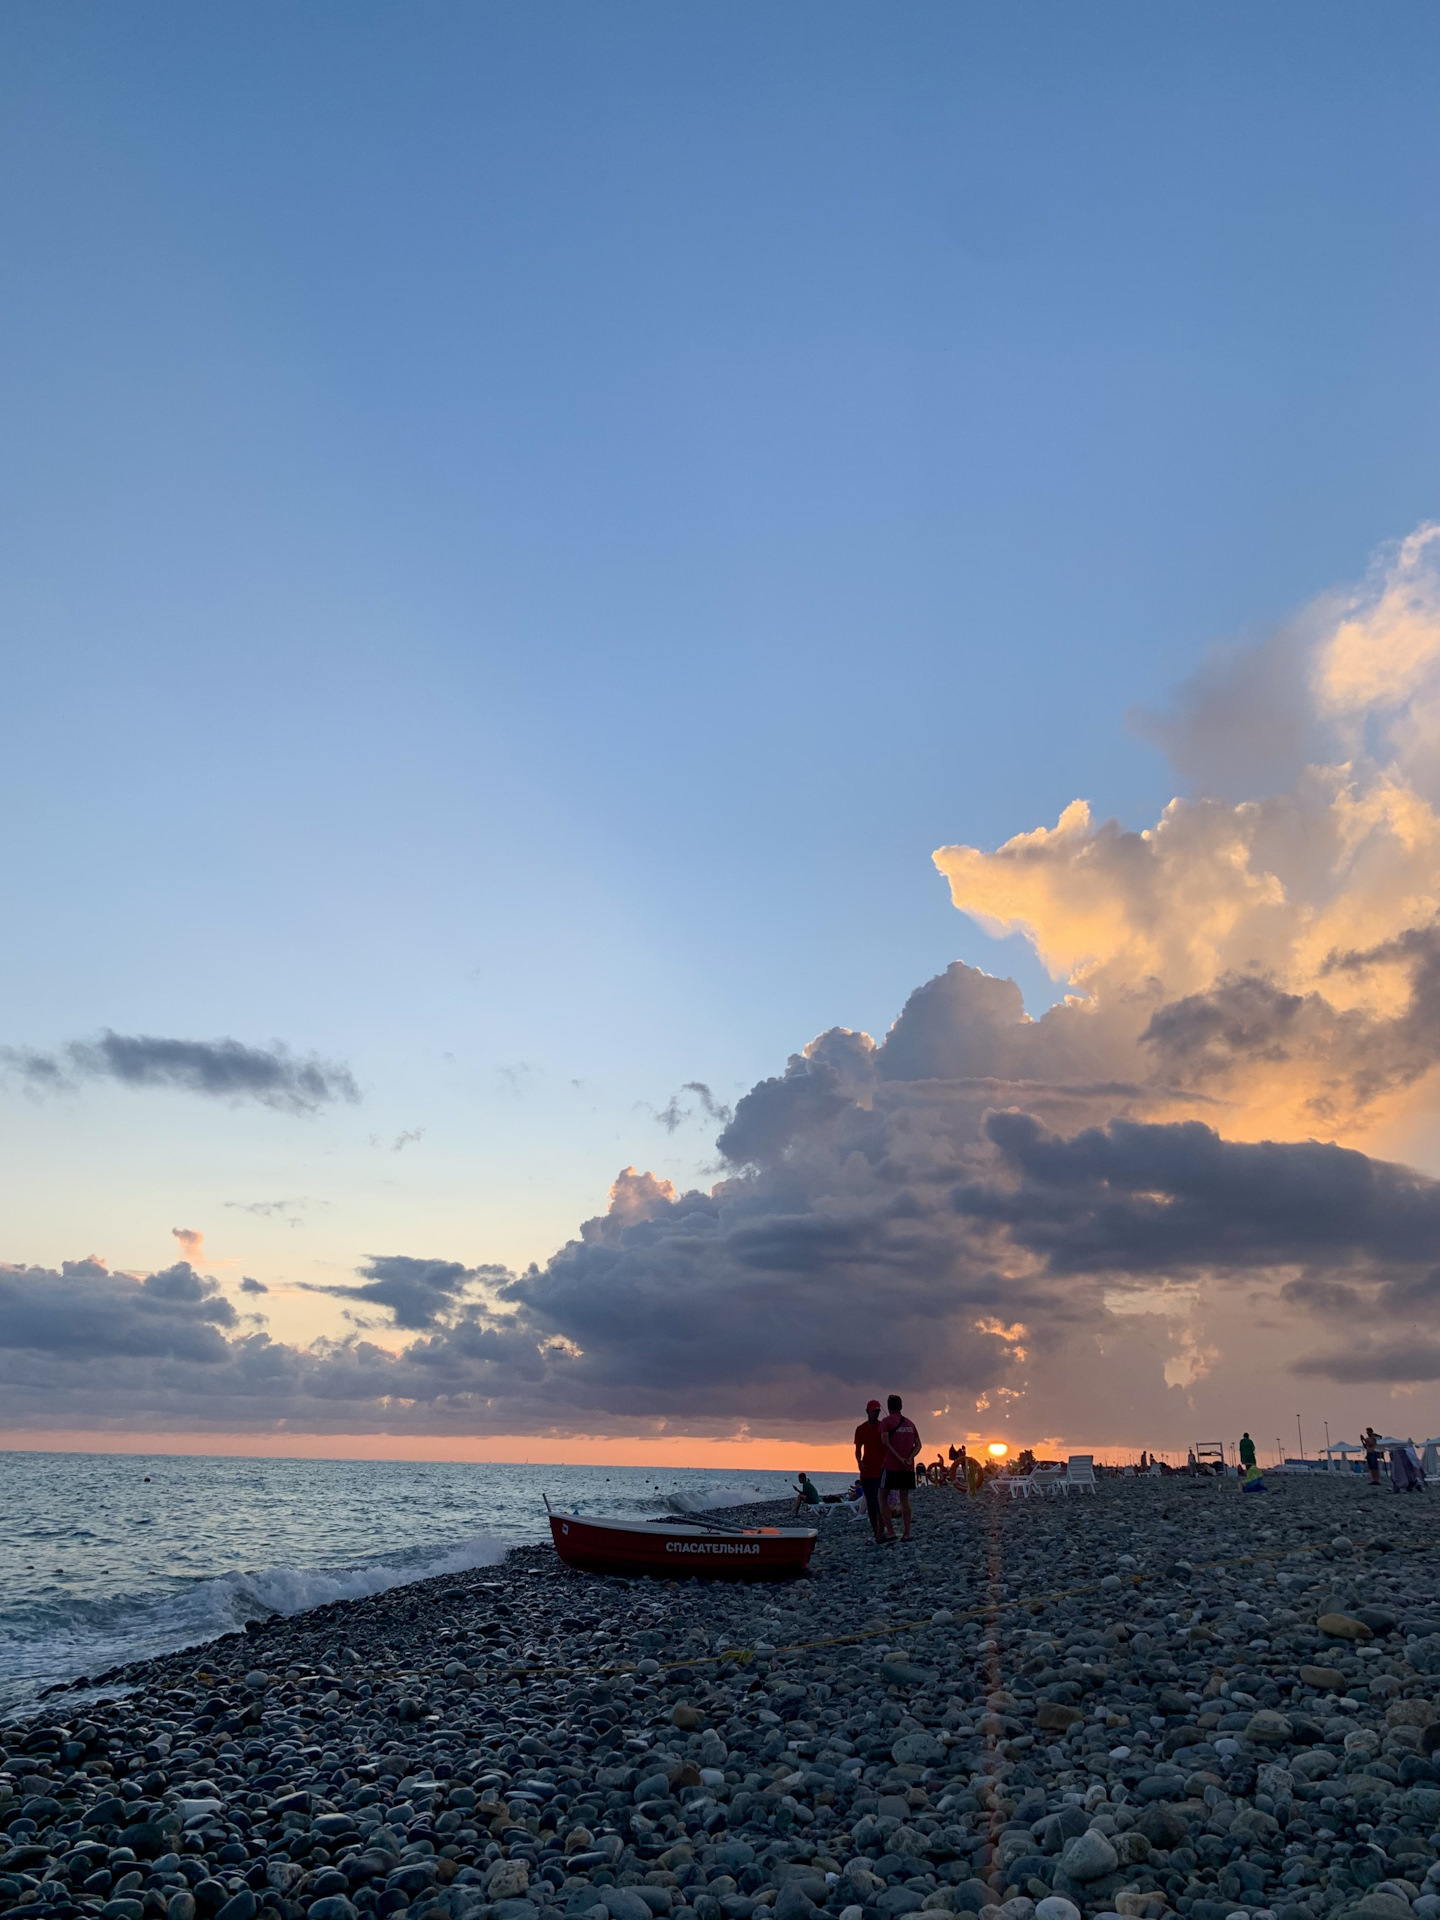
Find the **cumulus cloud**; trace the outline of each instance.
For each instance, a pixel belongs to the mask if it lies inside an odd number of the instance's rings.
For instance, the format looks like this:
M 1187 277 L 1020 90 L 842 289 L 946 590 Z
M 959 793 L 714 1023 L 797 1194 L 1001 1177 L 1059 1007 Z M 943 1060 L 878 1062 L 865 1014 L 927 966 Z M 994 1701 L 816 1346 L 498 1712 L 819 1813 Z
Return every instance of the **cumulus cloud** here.
M 468 1267 L 459 1262 L 394 1255 L 373 1256 L 363 1267 L 363 1285 L 301 1283 L 304 1290 L 357 1302 L 363 1307 L 392 1314 L 395 1326 L 412 1331 L 436 1327 L 479 1282 L 509 1279 L 506 1269 L 495 1267 Z
M 179 1242 L 180 1250 L 187 1262 L 193 1265 L 204 1259 L 204 1234 L 197 1230 L 179 1227 L 171 1228 L 172 1236 Z
M 111 1272 L 93 1255 L 85 1260 L 65 1263 L 59 1271 L 30 1267 L 0 1266 L 0 1338 L 6 1352 L 57 1357 L 72 1365 L 93 1361 L 133 1360 L 183 1362 L 201 1367 L 222 1361 L 228 1352 L 225 1331 L 237 1325 L 236 1309 L 222 1297 L 215 1282 L 201 1277 L 184 1261 L 140 1279 Z
M 297 1058 L 279 1041 L 266 1048 L 252 1047 L 230 1038 L 196 1041 L 145 1035 L 122 1035 L 106 1029 L 94 1040 L 70 1042 L 56 1053 L 6 1048 L 2 1055 L 9 1069 L 35 1090 L 70 1090 L 84 1080 L 107 1079 L 131 1087 L 165 1087 L 237 1103 L 248 1101 L 296 1115 L 309 1114 L 337 1101 L 358 1102 L 360 1090 L 348 1066 L 316 1057 Z
M 1362 1144 L 1430 1108 L 1440 1054 L 1436 1016 L 1440 914 L 1440 529 L 1426 527 L 1388 553 L 1354 593 L 1332 593 L 1259 647 L 1213 661 L 1157 731 L 1196 779 L 1224 786 L 1241 735 L 1252 779 L 1266 759 L 1294 775 L 1285 786 L 1239 801 L 1204 792 L 1172 802 L 1153 827 L 1136 832 L 1094 817 L 1080 798 L 1054 824 L 1019 834 L 993 852 L 953 844 L 935 854 L 956 906 L 996 933 L 1022 932 L 1069 995 L 1020 1044 L 1043 1078 L 1105 1073 L 1150 1090 L 1157 1110 L 1179 1111 L 1198 1092 L 1227 1104 L 1227 1130 L 1253 1137 L 1321 1132 Z M 1256 702 L 1257 675 L 1271 703 Z
M 881 1039 L 840 1026 L 815 1038 L 724 1112 L 702 1082 L 682 1088 L 717 1125 L 723 1177 L 702 1192 L 626 1166 L 599 1213 L 547 1262 L 516 1275 L 461 1259 L 378 1255 L 354 1279 L 310 1289 L 346 1304 L 354 1331 L 301 1349 L 240 1329 L 187 1263 L 141 1282 L 84 1267 L 15 1280 L 17 1313 L 0 1297 L 0 1369 L 13 1383 L 12 1420 L 36 1421 L 36 1382 L 47 1380 L 49 1417 L 100 1404 L 152 1421 L 443 1432 L 688 1430 L 834 1433 L 870 1394 L 896 1388 L 971 1419 L 1021 1410 L 1036 1432 L 1141 1442 L 1220 1405 L 1219 1393 L 1270 1393 L 1284 1371 L 1338 1394 L 1440 1379 L 1440 1184 L 1397 1158 L 1397 1143 L 1433 1110 L 1440 1026 L 1440 533 L 1427 527 L 1385 555 L 1357 589 L 1331 592 L 1258 647 L 1216 658 L 1153 728 L 1193 786 L 1143 832 L 1096 819 L 1083 799 L 991 852 L 956 843 L 934 855 L 957 907 L 997 933 L 1023 932 L 1066 993 L 1032 1020 L 1015 985 L 957 962 L 917 988 Z M 98 1356 L 135 1328 L 159 1344 L 115 1375 Z M 42 1303 L 57 1297 L 91 1345 L 67 1354 Z M 362 1336 L 379 1325 L 413 1337 L 395 1351 Z

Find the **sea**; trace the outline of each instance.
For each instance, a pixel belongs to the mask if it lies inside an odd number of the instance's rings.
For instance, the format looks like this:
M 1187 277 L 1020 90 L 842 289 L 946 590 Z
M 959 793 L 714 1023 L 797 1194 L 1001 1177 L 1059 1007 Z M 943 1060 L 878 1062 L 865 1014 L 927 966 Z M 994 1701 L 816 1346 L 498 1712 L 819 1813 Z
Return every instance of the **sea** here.
M 601 1516 L 645 1517 L 687 1513 L 782 1496 L 794 1483 L 785 1473 L 535 1465 L 45 1453 L 0 1451 L 0 1716 L 22 1715 L 45 1689 L 227 1633 L 251 1621 L 496 1562 L 516 1544 L 549 1538 L 544 1504 Z M 816 1475 L 825 1492 L 847 1484 L 841 1475 Z

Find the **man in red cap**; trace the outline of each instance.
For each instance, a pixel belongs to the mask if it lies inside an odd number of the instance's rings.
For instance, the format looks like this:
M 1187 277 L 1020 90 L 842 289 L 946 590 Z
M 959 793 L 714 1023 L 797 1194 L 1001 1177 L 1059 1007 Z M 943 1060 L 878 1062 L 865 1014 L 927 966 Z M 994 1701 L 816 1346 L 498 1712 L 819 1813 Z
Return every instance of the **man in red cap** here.
M 881 1403 L 877 1398 L 867 1402 L 866 1418 L 855 1430 L 855 1448 L 858 1472 L 876 1544 L 882 1540 L 883 1531 L 879 1502 L 879 1492 L 886 1462 L 885 1435 L 880 1425 Z

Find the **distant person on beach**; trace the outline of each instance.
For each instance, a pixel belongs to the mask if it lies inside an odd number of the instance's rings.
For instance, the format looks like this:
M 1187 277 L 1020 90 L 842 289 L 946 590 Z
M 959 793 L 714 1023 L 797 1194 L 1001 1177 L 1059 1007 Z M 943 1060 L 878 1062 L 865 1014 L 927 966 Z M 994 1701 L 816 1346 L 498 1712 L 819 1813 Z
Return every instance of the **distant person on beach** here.
M 821 1505 L 821 1496 L 804 1470 L 799 1472 L 793 1514 L 798 1515 L 803 1505 Z
M 865 1494 L 861 1481 L 857 1478 L 851 1485 L 842 1498 L 842 1503 L 853 1517 L 858 1518 L 859 1514 L 867 1509 Z
M 1198 1461 L 1192 1446 L 1187 1453 L 1187 1471 L 1192 1475 L 1196 1474 L 1198 1467 Z
M 866 1418 L 855 1430 L 855 1449 L 858 1472 L 875 1541 L 878 1545 L 884 1535 L 879 1498 L 885 1463 L 885 1442 L 880 1423 L 881 1405 L 877 1398 L 867 1402 Z
M 1242 1435 L 1239 1444 L 1239 1456 L 1242 1469 L 1253 1469 L 1256 1465 L 1256 1451 L 1254 1443 L 1247 1430 Z
M 1372 1485 L 1378 1488 L 1380 1484 L 1380 1474 L 1381 1456 L 1378 1436 L 1372 1427 L 1367 1427 L 1361 1438 L 1365 1463 Z
M 912 1519 L 910 1496 L 916 1485 L 915 1463 L 920 1454 L 921 1438 L 913 1422 L 903 1412 L 903 1403 L 900 1394 L 890 1394 L 887 1402 L 888 1414 L 880 1423 L 885 1445 L 884 1485 L 887 1495 L 897 1493 L 903 1526 L 902 1543 L 909 1543 L 912 1533 Z M 895 1542 L 893 1523 L 888 1502 L 882 1517 L 885 1530 L 883 1538 L 887 1544 Z
M 967 1451 L 963 1442 L 958 1449 L 953 1444 L 949 1447 L 950 1479 L 952 1486 L 959 1488 L 963 1486 L 968 1493 Z

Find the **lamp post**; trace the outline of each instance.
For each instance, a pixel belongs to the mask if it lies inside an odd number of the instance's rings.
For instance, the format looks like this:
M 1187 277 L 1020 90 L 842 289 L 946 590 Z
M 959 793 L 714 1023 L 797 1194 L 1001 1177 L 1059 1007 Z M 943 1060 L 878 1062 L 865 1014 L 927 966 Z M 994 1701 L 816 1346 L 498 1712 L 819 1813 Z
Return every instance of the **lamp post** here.
M 1302 1463 L 1305 1458 L 1303 1439 L 1303 1431 L 1301 1427 L 1301 1418 L 1297 1411 L 1296 1417 L 1297 1425 L 1297 1435 L 1299 1439 L 1299 1452 Z

